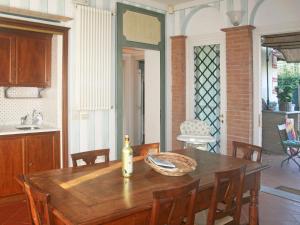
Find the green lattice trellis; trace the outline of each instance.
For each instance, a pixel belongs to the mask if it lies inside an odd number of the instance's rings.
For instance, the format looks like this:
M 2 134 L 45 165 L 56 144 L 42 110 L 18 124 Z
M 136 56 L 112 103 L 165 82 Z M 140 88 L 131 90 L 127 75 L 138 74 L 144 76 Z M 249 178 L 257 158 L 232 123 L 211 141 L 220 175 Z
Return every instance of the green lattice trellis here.
M 209 144 L 208 149 L 213 152 L 219 152 L 220 146 L 220 82 L 220 62 L 219 45 L 207 45 L 203 46 L 198 46 L 194 47 L 194 86 L 195 104 L 194 106 L 195 118 L 200 120 L 205 121 L 211 126 L 211 135 L 215 137 L 217 141 L 214 143 Z

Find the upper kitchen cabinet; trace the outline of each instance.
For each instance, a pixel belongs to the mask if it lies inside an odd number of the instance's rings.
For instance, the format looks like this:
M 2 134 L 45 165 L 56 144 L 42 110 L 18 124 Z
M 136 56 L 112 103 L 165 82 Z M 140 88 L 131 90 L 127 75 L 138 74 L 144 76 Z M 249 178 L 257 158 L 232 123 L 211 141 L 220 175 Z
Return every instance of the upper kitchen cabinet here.
M 1 76 L 0 81 L 0 86 L 12 86 L 35 87 L 49 87 L 51 84 L 51 50 L 52 34 L 45 34 L 33 32 L 17 31 L 0 31 L 0 72 Z
M 16 41 L 15 36 L 8 33 L 1 32 L 0 35 L 0 85 L 3 86 L 8 85 L 12 85 L 15 81 L 15 67 L 16 69 L 15 62 L 15 45 Z
M 51 45 L 52 35 L 45 34 L 29 33 L 25 33 L 27 34 L 17 36 L 16 39 L 16 84 L 19 86 L 50 87 L 51 59 Z

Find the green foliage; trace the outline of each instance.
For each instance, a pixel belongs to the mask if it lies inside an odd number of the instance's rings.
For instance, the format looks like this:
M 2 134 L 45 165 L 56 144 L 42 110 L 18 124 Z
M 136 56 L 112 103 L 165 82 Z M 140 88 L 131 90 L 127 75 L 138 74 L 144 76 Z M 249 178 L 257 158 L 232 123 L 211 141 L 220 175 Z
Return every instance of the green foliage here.
M 287 86 L 292 88 L 292 91 L 296 89 L 300 83 L 300 64 L 298 63 L 291 63 L 281 62 L 277 65 L 279 66 L 278 75 L 278 87 L 283 90 Z
M 292 102 L 292 97 L 294 89 L 293 88 L 291 85 L 285 85 L 287 86 L 283 86 L 285 87 L 281 89 L 282 88 L 276 87 L 277 97 L 278 98 L 280 102 Z
M 278 87 L 282 89 L 287 86 L 292 88 L 292 90 L 295 90 L 298 86 L 300 82 L 300 74 L 285 74 L 283 75 L 279 75 L 278 78 Z

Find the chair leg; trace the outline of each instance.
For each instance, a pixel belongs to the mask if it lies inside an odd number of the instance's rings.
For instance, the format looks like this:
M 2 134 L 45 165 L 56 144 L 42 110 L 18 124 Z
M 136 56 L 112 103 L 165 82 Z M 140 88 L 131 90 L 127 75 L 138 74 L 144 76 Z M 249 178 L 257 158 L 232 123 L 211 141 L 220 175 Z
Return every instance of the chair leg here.
M 296 161 L 296 159 L 294 158 L 299 157 L 299 152 L 298 152 L 294 154 L 289 154 L 288 152 L 286 153 L 288 157 L 284 159 L 281 163 L 281 168 L 286 160 L 289 165 L 289 160 L 292 160 L 298 167 L 300 172 L 300 163 Z
M 298 166 L 298 167 L 300 171 L 300 165 L 293 157 L 292 159 L 297 166 Z
M 282 167 L 284 162 L 286 161 L 290 161 L 289 160 L 291 157 L 289 154 L 288 157 L 283 160 L 282 159 L 281 166 Z

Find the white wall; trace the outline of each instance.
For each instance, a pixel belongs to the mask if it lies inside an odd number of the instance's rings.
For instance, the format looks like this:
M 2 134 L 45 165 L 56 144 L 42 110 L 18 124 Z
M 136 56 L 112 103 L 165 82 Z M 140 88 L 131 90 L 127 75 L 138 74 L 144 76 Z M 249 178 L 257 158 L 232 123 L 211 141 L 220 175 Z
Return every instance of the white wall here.
M 258 9 L 256 15 L 255 13 L 254 21 L 253 25 L 257 27 L 266 26 L 270 26 L 289 23 L 300 22 L 299 12 L 300 6 L 300 1 L 298 0 L 264 0 L 263 2 Z
M 145 50 L 145 143 L 151 143 L 160 142 L 160 52 L 152 50 Z
M 217 8 L 209 7 L 198 11 L 191 19 L 186 28 L 186 33 L 184 33 L 188 36 L 196 36 L 202 34 L 206 34 L 218 32 L 221 32 L 220 29 L 225 27 L 225 24 L 222 16 Z

